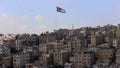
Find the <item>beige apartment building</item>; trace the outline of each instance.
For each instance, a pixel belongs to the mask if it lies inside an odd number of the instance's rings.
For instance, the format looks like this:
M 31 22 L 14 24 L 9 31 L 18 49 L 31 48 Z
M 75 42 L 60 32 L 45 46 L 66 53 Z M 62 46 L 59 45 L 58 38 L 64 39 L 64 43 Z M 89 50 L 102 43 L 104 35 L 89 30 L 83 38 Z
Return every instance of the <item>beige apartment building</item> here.
M 48 53 L 54 48 L 54 45 L 47 43 L 49 44 L 39 44 L 39 51 L 47 54 Z
M 97 55 L 98 59 L 103 60 L 109 60 L 113 58 L 114 56 L 114 49 L 106 48 L 101 48 L 103 49 L 98 50 Z
M 116 30 L 116 37 L 119 38 L 120 38 L 120 30 Z
M 120 64 L 120 49 L 117 49 L 116 56 L 115 54 L 116 58 L 116 62 L 119 66 Z
M 12 62 L 12 57 L 10 56 L 6 56 L 8 57 L 2 57 L 2 65 L 3 63 L 2 68 L 6 68 L 12 66 L 11 64 Z
M 92 35 L 91 38 L 91 45 L 92 47 L 96 47 L 98 45 L 103 43 L 104 41 L 104 36 L 99 34 L 97 35 Z
M 74 60 L 74 67 L 77 68 L 82 68 L 87 67 L 87 68 L 92 66 L 94 62 L 94 53 L 93 52 L 81 51 L 83 52 L 79 52 L 74 55 L 75 59 L 75 60 L 72 59 L 73 62 Z
M 40 58 L 39 56 L 39 61 L 44 62 L 44 64 L 48 65 L 53 63 L 53 54 L 43 54 Z
M 64 65 L 64 62 L 65 64 L 68 58 L 66 57 L 68 56 L 66 52 L 55 52 L 53 58 L 54 64 L 60 65 Z
M 34 63 L 29 63 L 25 65 L 25 68 L 45 68 L 43 67 L 38 67 L 40 66 Z
M 70 42 L 69 43 L 65 45 L 63 44 L 62 50 L 69 52 L 73 51 L 72 50 L 72 46 Z

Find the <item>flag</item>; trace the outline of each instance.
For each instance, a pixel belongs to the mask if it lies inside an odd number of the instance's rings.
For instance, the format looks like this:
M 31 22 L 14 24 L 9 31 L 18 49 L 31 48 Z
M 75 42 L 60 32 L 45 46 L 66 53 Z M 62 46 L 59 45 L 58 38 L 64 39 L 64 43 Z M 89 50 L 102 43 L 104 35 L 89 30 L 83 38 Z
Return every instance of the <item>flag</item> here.
M 66 13 L 65 9 L 59 8 L 61 7 L 56 7 L 57 12 Z

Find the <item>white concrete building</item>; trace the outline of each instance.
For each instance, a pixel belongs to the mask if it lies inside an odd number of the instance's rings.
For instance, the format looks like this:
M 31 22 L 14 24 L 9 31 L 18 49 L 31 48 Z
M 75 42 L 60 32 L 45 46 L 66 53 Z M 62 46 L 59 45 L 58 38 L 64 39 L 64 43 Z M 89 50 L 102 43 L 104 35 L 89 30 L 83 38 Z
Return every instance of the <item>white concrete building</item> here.
M 23 49 L 23 53 L 33 52 L 33 47 L 24 47 Z
M 19 50 L 23 48 L 22 41 L 20 40 L 16 40 L 15 44 L 16 42 L 16 49 Z
M 17 55 L 13 55 L 13 67 L 16 68 L 21 68 L 26 64 L 30 62 L 30 58 L 29 54 L 15 54 Z
M 74 68 L 74 67 L 73 63 L 65 63 L 65 64 L 64 68 Z

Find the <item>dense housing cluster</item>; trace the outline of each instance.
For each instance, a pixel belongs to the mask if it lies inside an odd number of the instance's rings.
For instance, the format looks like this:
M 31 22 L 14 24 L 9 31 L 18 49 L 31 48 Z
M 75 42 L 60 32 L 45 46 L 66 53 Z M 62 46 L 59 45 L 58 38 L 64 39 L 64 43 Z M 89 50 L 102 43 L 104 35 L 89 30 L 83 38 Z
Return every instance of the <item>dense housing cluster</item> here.
M 0 67 L 3 68 L 120 68 L 120 24 L 119 24 L 116 26 L 108 24 L 108 25 L 103 26 L 91 27 L 83 27 L 79 29 L 64 29 L 54 30 L 54 32 L 49 32 L 41 33 L 40 35 L 34 34 L 16 34 L 18 35 L 13 34 L 9 34 L 5 35 L 6 34 L 0 34 Z

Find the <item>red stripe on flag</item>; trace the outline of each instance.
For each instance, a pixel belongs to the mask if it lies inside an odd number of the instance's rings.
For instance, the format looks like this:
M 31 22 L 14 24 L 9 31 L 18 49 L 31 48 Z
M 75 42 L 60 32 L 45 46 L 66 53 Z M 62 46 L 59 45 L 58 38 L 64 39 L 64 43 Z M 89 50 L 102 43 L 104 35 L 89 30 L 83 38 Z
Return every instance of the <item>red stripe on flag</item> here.
M 60 12 L 61 10 L 61 8 L 59 7 L 55 7 L 57 8 L 57 12 Z

